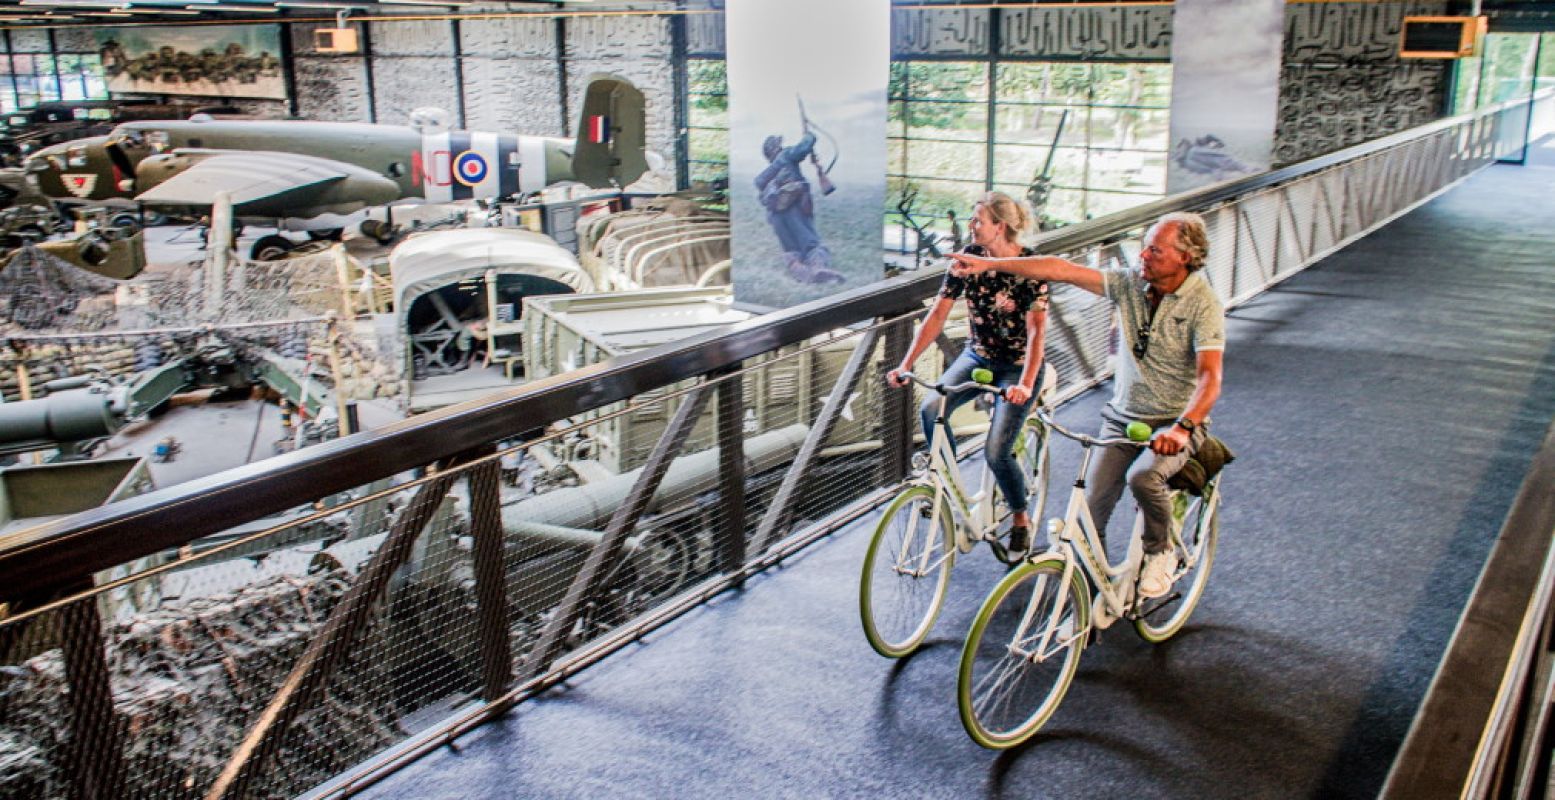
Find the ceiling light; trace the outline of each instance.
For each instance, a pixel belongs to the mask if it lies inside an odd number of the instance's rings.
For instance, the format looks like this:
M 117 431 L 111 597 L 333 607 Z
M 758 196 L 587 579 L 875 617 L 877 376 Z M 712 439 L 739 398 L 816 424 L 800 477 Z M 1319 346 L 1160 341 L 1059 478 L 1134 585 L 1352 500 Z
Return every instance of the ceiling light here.
M 384 6 L 403 5 L 432 6 L 455 7 L 464 7 L 472 4 L 472 0 L 380 0 L 379 4 Z
M 208 5 L 192 6 L 185 6 L 189 9 L 201 11 L 223 11 L 257 13 L 279 13 L 279 9 L 269 5 L 235 5 L 219 3 L 213 3 Z

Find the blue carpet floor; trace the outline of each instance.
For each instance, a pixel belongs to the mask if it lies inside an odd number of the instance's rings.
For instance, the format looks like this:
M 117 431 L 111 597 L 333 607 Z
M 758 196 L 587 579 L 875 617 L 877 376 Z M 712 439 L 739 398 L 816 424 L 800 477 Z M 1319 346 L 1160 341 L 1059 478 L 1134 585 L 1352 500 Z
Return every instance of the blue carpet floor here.
M 974 746 L 959 727 L 953 693 L 958 646 L 977 604 L 1001 570 L 984 551 L 964 560 L 953 577 L 949 603 L 927 648 L 897 664 L 874 656 L 858 628 L 856 591 L 868 523 L 849 529 L 690 615 L 461 741 L 461 751 L 440 750 L 368 791 L 375 798 L 1044 797 L 1214 798 L 1375 797 L 1527 466 L 1555 410 L 1555 145 L 1547 140 L 1528 167 L 1497 166 L 1237 310 L 1230 325 L 1226 392 L 1215 414 L 1216 428 L 1243 456 L 1229 471 L 1221 549 L 1205 601 L 1180 637 L 1155 648 L 1117 627 L 1087 651 L 1078 679 L 1050 726 L 1026 748 L 997 755 Z M 1064 409 L 1063 420 L 1090 430 L 1102 397 L 1096 392 Z M 1074 468 L 1071 452 L 1054 463 L 1060 494 Z

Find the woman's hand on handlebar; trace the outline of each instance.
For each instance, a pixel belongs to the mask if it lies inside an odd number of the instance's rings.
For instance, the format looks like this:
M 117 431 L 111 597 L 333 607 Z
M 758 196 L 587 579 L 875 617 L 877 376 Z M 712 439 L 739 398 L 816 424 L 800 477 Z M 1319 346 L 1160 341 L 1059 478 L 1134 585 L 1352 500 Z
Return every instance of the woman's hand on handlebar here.
M 911 384 L 910 371 L 902 368 L 896 368 L 887 373 L 886 378 L 886 382 L 891 386 L 895 388 L 903 388 Z
M 1032 389 L 1020 383 L 1016 383 L 1004 388 L 1003 393 L 1004 398 L 1009 402 L 1016 405 L 1024 405 L 1032 398 Z

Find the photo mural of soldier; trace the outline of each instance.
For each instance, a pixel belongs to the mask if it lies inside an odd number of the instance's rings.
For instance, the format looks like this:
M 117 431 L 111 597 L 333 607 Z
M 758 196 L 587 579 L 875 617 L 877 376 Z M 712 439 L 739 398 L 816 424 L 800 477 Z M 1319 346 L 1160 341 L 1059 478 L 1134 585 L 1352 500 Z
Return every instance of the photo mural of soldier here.
M 829 194 L 832 188 L 815 152 L 817 136 L 808 128 L 796 145 L 784 148 L 782 135 L 770 135 L 763 141 L 763 155 L 770 164 L 755 177 L 755 184 L 768 221 L 781 246 L 788 275 L 796 281 L 808 284 L 841 283 L 846 279 L 832 267 L 830 253 L 815 226 L 815 203 L 810 184 L 801 170 L 801 164 L 808 158 L 815 164 L 822 193 Z
M 784 0 L 727 0 L 725 13 L 731 249 L 730 275 L 735 300 L 747 309 L 776 310 L 826 298 L 876 282 L 884 276 L 881 211 L 885 204 L 887 89 L 890 59 L 890 5 L 888 0 Z M 804 57 L 795 59 L 795 42 L 803 42 Z

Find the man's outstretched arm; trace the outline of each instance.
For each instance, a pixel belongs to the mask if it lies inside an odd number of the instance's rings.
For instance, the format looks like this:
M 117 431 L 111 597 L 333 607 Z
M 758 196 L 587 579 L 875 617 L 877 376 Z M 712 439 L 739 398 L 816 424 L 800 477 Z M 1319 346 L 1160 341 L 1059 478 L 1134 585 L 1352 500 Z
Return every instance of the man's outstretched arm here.
M 1001 258 L 990 258 L 960 253 L 949 254 L 957 263 L 953 270 L 959 277 L 989 271 L 1000 271 L 1032 279 L 1054 281 L 1072 284 L 1086 291 L 1099 295 L 1105 295 L 1105 280 L 1100 271 L 1053 256 L 1040 256 Z

